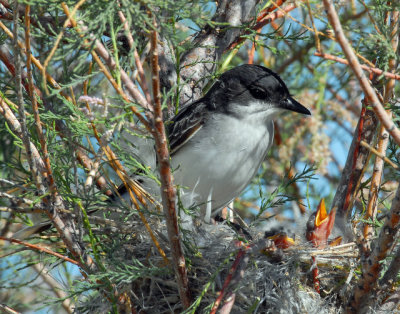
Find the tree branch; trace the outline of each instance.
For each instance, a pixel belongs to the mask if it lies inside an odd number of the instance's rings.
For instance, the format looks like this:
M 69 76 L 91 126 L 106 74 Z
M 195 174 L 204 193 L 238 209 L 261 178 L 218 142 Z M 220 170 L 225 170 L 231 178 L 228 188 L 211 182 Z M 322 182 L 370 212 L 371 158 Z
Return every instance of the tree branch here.
M 369 193 L 367 211 L 365 217 L 366 220 L 370 219 L 375 220 L 378 209 L 377 202 L 383 173 L 384 161 L 382 158 L 376 158 L 374 164 L 373 173 L 371 178 L 370 191 Z M 394 52 L 397 52 L 398 40 L 398 28 L 399 12 L 397 11 L 393 11 L 390 26 L 392 30 L 391 35 L 391 45 Z M 379 130 L 378 147 L 378 154 L 385 156 L 389 141 L 389 135 L 386 129 L 382 125 Z M 364 234 L 364 246 L 363 253 L 369 256 L 370 250 L 370 246 L 369 248 L 370 240 L 373 235 L 373 227 L 369 224 L 365 224 L 363 232 Z M 395 79 L 391 79 L 386 82 L 384 90 L 384 103 L 388 103 L 392 97 L 395 83 Z M 389 59 L 389 71 L 394 72 L 397 66 L 396 58 Z M 390 110 L 386 111 L 391 119 L 392 115 Z
M 365 166 L 368 161 L 370 153 L 369 149 L 361 146 L 359 142 L 363 141 L 370 145 L 371 145 L 377 126 L 377 119 L 373 111 L 367 109 L 363 106 L 360 116 L 348 154 L 346 162 L 342 172 L 340 181 L 332 203 L 331 208 L 337 208 L 338 212 L 337 219 L 337 223 L 344 233 L 347 230 L 345 221 L 350 209 L 363 174 Z
M 400 80 L 400 75 L 395 74 L 393 73 L 387 72 L 375 67 L 371 67 L 363 64 L 364 65 L 360 65 L 361 68 L 365 70 L 373 73 L 378 75 L 382 75 L 388 78 L 396 80 Z M 314 55 L 322 58 L 328 60 L 334 61 L 342 64 L 349 65 L 349 61 L 345 59 L 329 54 L 318 51 L 314 53 Z
M 335 31 L 335 35 L 349 63 L 365 94 L 368 99 L 368 102 L 381 122 L 397 144 L 400 145 L 400 132 L 395 125 L 391 118 L 389 117 L 370 83 L 366 77 L 354 52 L 345 36 L 340 22 L 332 1 L 324 0 L 324 4 L 329 21 Z
M 193 41 L 194 48 L 185 53 L 180 61 L 181 66 L 180 69 L 181 82 L 185 82 L 180 91 L 180 105 L 193 101 L 201 97 L 202 90 L 205 85 L 210 74 L 214 72 L 216 66 L 222 55 L 239 36 L 243 31 L 240 26 L 250 23 L 253 19 L 255 8 L 260 0 L 235 0 L 231 1 L 223 0 L 217 2 L 217 8 L 213 20 L 215 23 L 230 25 L 225 27 L 206 28 L 202 33 L 201 31 Z
M 173 266 L 178 285 L 179 293 L 183 307 L 186 309 L 191 305 L 191 298 L 188 284 L 188 280 L 184 254 L 182 249 L 180 237 L 176 209 L 176 191 L 174 185 L 170 164 L 170 159 L 167 140 L 162 116 L 162 112 L 160 91 L 159 68 L 158 59 L 157 36 L 157 25 L 154 18 L 154 30 L 151 34 L 151 48 L 152 54 L 151 58 L 152 74 L 154 109 L 154 123 L 155 129 L 154 136 L 156 145 L 156 149 L 159 162 L 160 170 L 161 190 L 163 207 L 171 250 Z
M 363 313 L 367 310 L 374 298 L 370 297 L 378 285 L 379 274 L 382 268 L 382 261 L 386 258 L 389 251 L 396 242 L 396 235 L 400 227 L 400 186 L 399 186 L 393 199 L 390 212 L 388 214 L 384 224 L 381 229 L 378 239 L 373 242 L 373 251 L 363 264 L 363 273 L 359 281 L 355 286 L 355 290 L 347 308 L 347 313 L 354 313 L 355 310 Z

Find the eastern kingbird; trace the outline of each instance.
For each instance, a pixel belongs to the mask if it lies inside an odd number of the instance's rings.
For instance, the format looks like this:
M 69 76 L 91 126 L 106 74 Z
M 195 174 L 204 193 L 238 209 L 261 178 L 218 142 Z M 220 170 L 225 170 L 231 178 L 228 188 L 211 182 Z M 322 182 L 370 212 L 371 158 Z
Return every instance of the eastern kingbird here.
M 184 205 L 188 206 L 196 204 L 200 207 L 200 215 L 208 222 L 214 213 L 228 204 L 243 191 L 256 174 L 273 141 L 273 119 L 281 112 L 287 110 L 310 115 L 310 111 L 291 97 L 287 87 L 278 74 L 262 66 L 256 65 L 241 65 L 223 73 L 203 98 L 183 107 L 176 116 L 166 123 L 166 128 L 170 145 L 171 163 L 175 184 L 181 187 L 181 198 L 186 199 Z

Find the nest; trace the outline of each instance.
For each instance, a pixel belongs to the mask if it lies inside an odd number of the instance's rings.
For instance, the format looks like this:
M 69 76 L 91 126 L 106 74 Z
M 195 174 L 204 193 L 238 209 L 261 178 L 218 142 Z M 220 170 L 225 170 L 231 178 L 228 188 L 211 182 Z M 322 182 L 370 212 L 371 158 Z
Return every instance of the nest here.
M 293 246 L 284 250 L 278 248 L 259 231 L 254 228 L 248 230 L 252 235 L 254 240 L 245 244 L 239 241 L 237 231 L 225 224 L 210 225 L 196 222 L 191 229 L 182 232 L 190 289 L 194 304 L 192 308 L 197 313 L 209 312 L 219 293 L 225 293 L 220 307 L 231 306 L 231 313 L 337 313 L 339 304 L 346 304 L 346 296 L 351 287 L 353 265 L 357 257 L 356 246 L 352 243 L 320 250 L 313 248 L 308 244 L 299 241 Z M 183 312 L 173 271 L 158 253 L 147 231 L 136 215 L 128 221 L 116 223 L 120 228 L 108 225 L 97 230 L 103 234 L 108 233 L 112 235 L 117 232 L 120 240 L 110 244 L 110 249 L 106 256 L 107 272 L 106 276 L 115 286 L 118 295 L 125 295 L 134 308 L 147 313 L 179 313 Z M 106 312 L 110 309 L 102 294 L 81 299 L 76 311 L 81 312 Z M 149 222 L 167 256 L 170 256 L 165 224 L 162 219 L 152 216 Z M 312 273 L 315 266 L 311 256 L 317 257 L 321 294 L 315 291 Z M 230 281 L 226 282 L 228 274 L 232 274 Z M 233 270 L 232 266 L 236 261 L 238 266 Z M 242 257 L 238 260 L 238 252 L 242 252 Z

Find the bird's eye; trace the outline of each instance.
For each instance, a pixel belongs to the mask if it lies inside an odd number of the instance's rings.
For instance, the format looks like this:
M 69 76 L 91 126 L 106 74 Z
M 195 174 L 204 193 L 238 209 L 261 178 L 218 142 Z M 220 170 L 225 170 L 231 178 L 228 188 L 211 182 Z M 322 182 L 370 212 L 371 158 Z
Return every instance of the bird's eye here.
M 268 98 L 268 93 L 263 89 L 259 87 L 255 86 L 251 88 L 250 87 L 250 91 L 253 97 L 255 97 L 257 99 L 264 99 Z

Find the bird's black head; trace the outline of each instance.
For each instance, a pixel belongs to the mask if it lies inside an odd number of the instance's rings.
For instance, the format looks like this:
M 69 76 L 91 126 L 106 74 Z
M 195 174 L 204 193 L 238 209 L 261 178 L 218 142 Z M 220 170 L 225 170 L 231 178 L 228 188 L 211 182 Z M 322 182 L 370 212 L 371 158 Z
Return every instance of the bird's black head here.
M 310 115 L 310 111 L 291 97 L 287 87 L 278 74 L 269 69 L 262 66 L 246 64 L 234 68 L 222 74 L 218 80 L 211 88 L 204 98 L 208 99 L 215 110 L 230 110 L 225 107 L 232 103 L 246 106 L 256 99 L 264 103 L 271 108 L 284 109 L 304 114 Z

